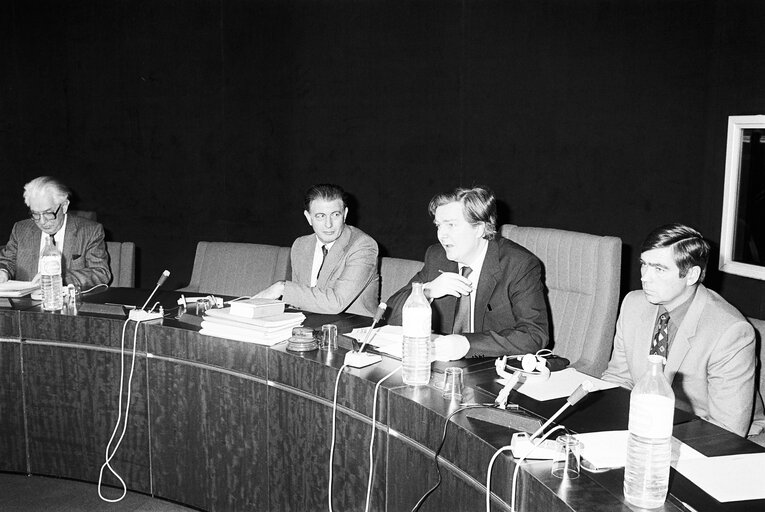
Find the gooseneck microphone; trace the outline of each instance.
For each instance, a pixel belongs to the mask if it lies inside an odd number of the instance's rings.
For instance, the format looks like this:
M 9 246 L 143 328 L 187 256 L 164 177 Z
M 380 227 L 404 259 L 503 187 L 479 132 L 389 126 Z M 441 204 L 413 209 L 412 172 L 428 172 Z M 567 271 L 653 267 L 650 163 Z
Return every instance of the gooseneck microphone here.
M 358 351 L 351 351 L 346 354 L 344 362 L 345 365 L 356 368 L 362 368 L 376 363 L 382 360 L 381 355 L 367 353 L 363 352 L 369 340 L 372 336 L 375 327 L 382 317 L 387 307 L 386 303 L 381 302 L 377 309 L 371 325 L 365 336 L 362 344 Z
M 579 402 L 583 398 L 590 392 L 594 390 L 594 386 L 591 381 L 586 380 L 581 383 L 567 399 L 565 404 L 536 431 L 530 436 L 529 441 L 533 440 L 547 428 L 563 411 Z
M 373 321 L 369 329 L 366 334 L 362 344 L 358 351 L 359 353 L 363 352 L 371 336 L 376 325 L 382 318 L 387 308 L 387 304 L 385 302 L 381 302 L 378 307 L 374 316 Z
M 170 274 L 169 270 L 164 270 L 158 280 L 156 285 L 154 289 L 147 299 L 145 303 L 141 309 L 144 310 L 160 286 L 166 281 Z

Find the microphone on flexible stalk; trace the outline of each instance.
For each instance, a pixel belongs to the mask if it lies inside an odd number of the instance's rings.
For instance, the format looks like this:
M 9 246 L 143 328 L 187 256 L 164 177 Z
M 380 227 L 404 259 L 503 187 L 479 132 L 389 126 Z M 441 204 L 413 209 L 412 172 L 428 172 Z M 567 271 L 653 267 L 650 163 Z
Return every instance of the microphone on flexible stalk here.
M 170 274 L 169 270 L 164 270 L 159 278 L 155 287 L 140 310 L 131 310 L 129 314 L 129 319 L 136 321 L 146 321 L 150 320 L 161 319 L 164 313 L 160 312 L 153 312 L 154 307 L 151 311 L 146 311 L 145 309 L 160 286 L 165 283 Z
M 553 441 L 546 441 L 540 445 L 533 442 L 553 421 L 569 407 L 573 406 L 583 399 L 586 395 L 596 389 L 590 380 L 585 380 L 578 386 L 556 413 L 552 416 L 530 436 L 524 432 L 514 434 L 511 441 L 511 447 L 513 454 L 516 458 L 553 459 L 556 455 Z
M 374 364 L 382 360 L 381 355 L 365 353 L 364 350 L 369 341 L 373 335 L 373 331 L 376 325 L 382 318 L 387 308 L 387 304 L 385 302 L 381 302 L 377 309 L 371 325 L 365 336 L 361 346 L 358 351 L 348 352 L 345 357 L 344 364 L 351 367 L 360 368 Z

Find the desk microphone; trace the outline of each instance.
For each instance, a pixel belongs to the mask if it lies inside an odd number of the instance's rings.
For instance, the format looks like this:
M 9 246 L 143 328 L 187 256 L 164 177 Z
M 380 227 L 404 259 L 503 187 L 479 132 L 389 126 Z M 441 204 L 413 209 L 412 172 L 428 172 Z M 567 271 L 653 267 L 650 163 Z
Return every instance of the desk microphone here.
M 140 310 L 131 310 L 128 318 L 137 321 L 145 321 L 158 319 L 162 319 L 163 313 L 147 311 L 145 309 L 154 295 L 162 284 L 166 281 L 170 274 L 169 270 L 164 270 L 159 278 L 155 287 Z
M 372 337 L 373 331 L 376 325 L 381 319 L 387 308 L 387 304 L 385 302 L 381 302 L 377 309 L 371 325 L 365 336 L 362 344 L 358 351 L 352 351 L 347 353 L 345 357 L 344 364 L 355 368 L 362 368 L 378 362 L 382 360 L 381 355 L 365 353 L 364 350 L 370 338 Z
M 595 389 L 591 381 L 585 380 L 580 384 L 570 396 L 566 399 L 566 403 L 531 436 L 530 440 L 534 439 L 540 434 L 567 408 L 576 404 L 590 392 Z
M 575 405 L 590 392 L 594 390 L 594 386 L 591 381 L 585 379 L 566 400 L 566 403 L 549 419 L 530 436 L 524 432 L 513 434 L 510 446 L 514 456 L 523 459 L 529 458 L 538 459 L 554 459 L 557 455 L 555 441 L 544 441 L 541 443 L 534 443 L 532 442 L 567 408 Z

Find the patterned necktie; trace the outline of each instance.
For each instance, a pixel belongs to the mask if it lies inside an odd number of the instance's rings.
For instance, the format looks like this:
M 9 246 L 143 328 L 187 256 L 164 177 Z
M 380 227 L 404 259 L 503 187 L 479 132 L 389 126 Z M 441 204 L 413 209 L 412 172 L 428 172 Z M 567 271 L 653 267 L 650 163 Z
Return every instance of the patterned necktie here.
M 466 332 L 470 332 L 471 310 L 471 295 L 463 295 L 458 299 L 453 328 L 453 333 L 458 334 Z M 462 276 L 467 278 L 472 272 L 472 269 L 467 266 L 463 266 L 461 270 Z
M 659 321 L 652 343 L 650 353 L 652 355 L 656 354 L 662 356 L 666 359 L 668 356 L 668 326 L 669 314 L 665 312 L 659 317 Z

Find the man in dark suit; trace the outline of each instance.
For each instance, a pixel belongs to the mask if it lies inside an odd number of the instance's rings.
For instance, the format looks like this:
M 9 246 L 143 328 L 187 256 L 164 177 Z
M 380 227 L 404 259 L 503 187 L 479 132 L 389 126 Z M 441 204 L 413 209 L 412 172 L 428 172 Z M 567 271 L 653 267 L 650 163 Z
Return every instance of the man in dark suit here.
M 496 202 L 493 193 L 481 186 L 438 195 L 430 201 L 429 210 L 436 226 L 439 243 L 430 246 L 426 252 L 423 269 L 404 287 L 389 298 L 390 324 L 401 325 L 402 309 L 411 291 L 411 282 L 422 282 L 425 295 L 431 302 L 433 330 L 446 335 L 435 340 L 435 358 L 442 360 L 452 360 L 464 357 L 496 357 L 504 355 L 533 353 L 545 347 L 549 342 L 548 313 L 541 276 L 541 262 L 528 250 L 509 240 L 496 237 Z
M 306 192 L 304 203 L 304 216 L 315 233 L 300 237 L 293 243 L 291 251 L 291 280 L 279 281 L 257 294 L 256 297 L 275 299 L 281 298 L 286 302 L 306 311 L 328 314 L 347 312 L 373 317 L 377 306 L 379 291 L 379 277 L 377 269 L 378 247 L 376 242 L 361 230 L 345 223 L 348 211 L 345 193 L 338 185 L 320 184 L 312 187 Z
M 84 291 L 99 284 L 108 284 L 111 278 L 102 225 L 89 220 L 67 215 L 69 203 L 69 189 L 52 177 L 42 176 L 34 179 L 24 186 L 24 200 L 30 211 L 30 218 L 15 223 L 8 243 L 0 252 L 0 283 L 12 279 L 23 281 L 39 282 L 38 264 L 41 251 L 49 236 L 62 253 L 62 278 L 64 285 L 72 284 Z

